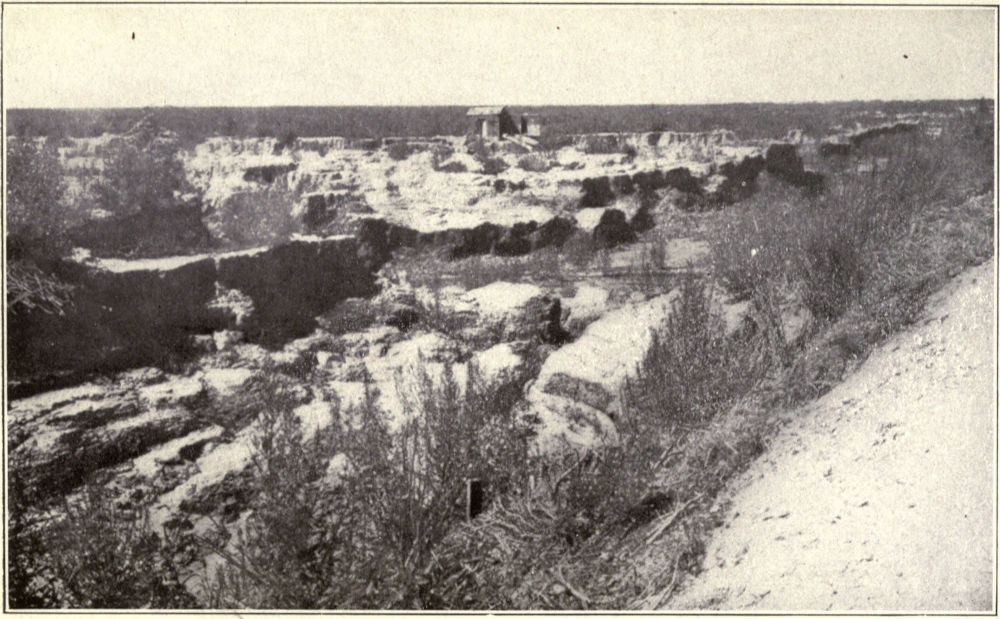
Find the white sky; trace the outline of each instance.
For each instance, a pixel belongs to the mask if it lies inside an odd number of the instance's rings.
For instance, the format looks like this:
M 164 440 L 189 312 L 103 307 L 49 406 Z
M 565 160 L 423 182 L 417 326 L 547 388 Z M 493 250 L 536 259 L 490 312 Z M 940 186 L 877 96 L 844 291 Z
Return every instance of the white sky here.
M 556 6 L 383 6 L 5 5 L 3 28 L 4 107 L 63 107 L 338 105 L 676 103 L 995 97 L 997 48 L 994 9 Z

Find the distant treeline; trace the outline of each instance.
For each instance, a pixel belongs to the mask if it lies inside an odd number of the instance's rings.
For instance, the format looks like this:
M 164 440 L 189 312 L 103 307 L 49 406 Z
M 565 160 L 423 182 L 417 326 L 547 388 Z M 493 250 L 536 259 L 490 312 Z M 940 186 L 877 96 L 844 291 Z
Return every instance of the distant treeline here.
M 342 136 L 348 138 L 403 136 L 460 135 L 468 132 L 471 123 L 465 118 L 466 106 L 331 107 L 188 107 L 89 109 L 13 109 L 7 110 L 7 134 L 22 136 L 85 137 L 125 131 L 143 117 L 149 115 L 161 126 L 177 133 L 182 139 L 198 141 L 213 135 L 249 137 L 289 137 Z M 890 115 L 911 112 L 953 112 L 958 105 L 991 104 L 980 100 L 936 100 L 932 101 L 861 101 L 826 103 L 771 104 L 572 106 L 509 106 L 514 116 L 525 111 L 540 112 L 544 117 L 545 131 L 556 134 L 615 132 L 732 130 L 741 138 L 780 138 L 793 128 L 815 135 L 825 134 L 834 126 L 874 117 L 876 111 Z

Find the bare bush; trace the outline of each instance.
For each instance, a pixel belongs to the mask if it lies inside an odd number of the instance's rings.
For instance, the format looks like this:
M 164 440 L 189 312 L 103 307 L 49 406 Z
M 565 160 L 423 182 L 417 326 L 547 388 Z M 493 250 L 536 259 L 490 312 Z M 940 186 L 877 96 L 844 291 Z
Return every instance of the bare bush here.
M 713 294 L 699 276 L 689 273 L 681 280 L 680 295 L 673 305 L 671 314 L 663 331 L 657 333 L 636 377 L 628 382 L 625 395 L 628 408 L 638 415 L 655 416 L 662 429 L 672 434 L 683 428 L 690 428 L 704 423 L 723 406 L 748 390 L 761 376 L 763 368 L 758 365 L 757 347 L 726 336 L 723 320 L 713 312 Z
M 364 526 L 357 513 L 340 509 L 335 517 L 329 513 L 331 497 L 321 482 L 335 453 L 330 432 L 306 441 L 300 422 L 293 410 L 299 399 L 286 382 L 263 378 L 252 399 L 256 415 L 253 437 L 254 450 L 251 513 L 236 530 L 231 541 L 220 545 L 212 542 L 229 537 L 225 533 L 205 543 L 224 560 L 204 584 L 204 596 L 209 606 L 215 608 L 265 608 L 310 609 L 339 599 L 344 595 L 342 575 L 350 564 L 360 562 L 353 556 L 355 545 L 349 541 L 351 532 Z
M 130 608 L 190 608 L 195 602 L 180 583 L 169 556 L 169 552 L 159 537 L 151 530 L 145 508 L 124 509 L 118 505 L 113 495 L 98 484 L 87 485 L 79 497 L 69 498 L 56 510 L 52 519 L 38 525 L 37 542 L 31 547 L 37 554 L 33 558 L 35 579 L 31 586 L 45 606 L 107 609 Z M 23 566 L 26 557 L 17 558 Z
M 64 314 L 66 309 L 72 304 L 72 287 L 55 276 L 41 269 L 32 262 L 26 261 L 13 261 L 7 264 L 7 310 L 13 313 L 25 313 L 35 311 L 51 314 Z

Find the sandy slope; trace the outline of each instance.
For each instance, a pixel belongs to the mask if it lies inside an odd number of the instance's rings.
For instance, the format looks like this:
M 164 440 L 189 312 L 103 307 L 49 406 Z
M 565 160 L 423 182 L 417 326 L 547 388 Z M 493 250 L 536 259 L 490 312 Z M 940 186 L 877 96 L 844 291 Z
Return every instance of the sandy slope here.
M 815 610 L 995 610 L 996 368 L 994 263 L 990 262 L 964 272 L 932 299 L 924 319 L 883 346 L 849 379 L 805 410 L 779 435 L 769 451 L 732 485 L 725 498 L 733 500 L 726 521 L 709 542 L 701 573 L 668 603 L 669 607 L 692 609 Z

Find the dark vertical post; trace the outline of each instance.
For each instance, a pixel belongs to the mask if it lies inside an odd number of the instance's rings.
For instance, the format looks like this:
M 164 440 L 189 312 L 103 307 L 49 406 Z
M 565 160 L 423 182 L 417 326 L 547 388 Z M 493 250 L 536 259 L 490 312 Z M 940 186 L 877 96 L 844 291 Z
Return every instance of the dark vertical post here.
M 467 479 L 466 503 L 467 511 L 467 519 L 471 520 L 480 514 L 483 510 L 484 497 L 482 480 L 477 479 Z

